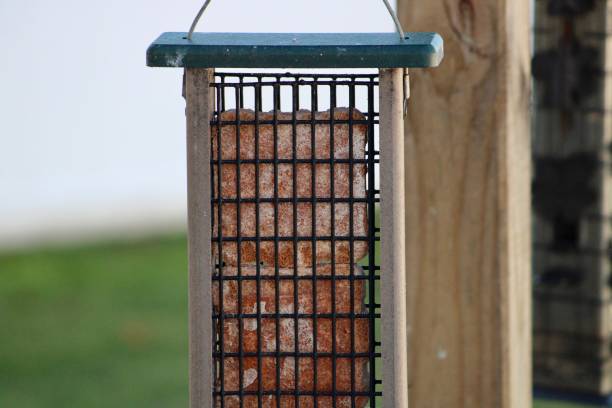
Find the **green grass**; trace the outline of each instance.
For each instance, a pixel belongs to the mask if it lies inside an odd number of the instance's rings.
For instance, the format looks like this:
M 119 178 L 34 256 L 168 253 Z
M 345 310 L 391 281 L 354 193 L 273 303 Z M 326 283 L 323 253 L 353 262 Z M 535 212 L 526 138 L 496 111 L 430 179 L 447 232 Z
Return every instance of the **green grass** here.
M 179 407 L 187 405 L 187 316 L 186 298 L 187 288 L 186 243 L 182 236 L 138 243 L 103 245 L 61 250 L 43 250 L 0 257 L 0 393 L 0 407 L 88 407 Z
M 96 408 L 119 407 L 187 407 L 187 283 L 186 242 L 184 237 L 178 236 L 128 243 L 104 244 L 52 250 L 37 250 L 0 256 L 0 407 L 35 408 L 70 407 Z M 536 401 L 535 408 L 577 408 L 581 406 Z

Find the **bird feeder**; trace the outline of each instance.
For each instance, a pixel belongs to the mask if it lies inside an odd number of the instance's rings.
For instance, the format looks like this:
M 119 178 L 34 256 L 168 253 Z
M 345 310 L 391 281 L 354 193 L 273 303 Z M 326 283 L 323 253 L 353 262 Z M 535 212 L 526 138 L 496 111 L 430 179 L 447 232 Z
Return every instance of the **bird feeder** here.
M 192 33 L 203 7 L 189 33 L 163 33 L 147 50 L 147 65 L 154 67 L 180 67 L 185 69 L 184 94 L 187 106 L 190 356 L 190 407 L 408 407 L 404 230 L 404 117 L 408 92 L 407 68 L 437 66 L 442 58 L 442 40 L 436 33 L 330 33 L 308 34 L 252 33 Z M 373 73 L 327 73 L 323 69 L 371 68 Z M 294 72 L 272 73 L 267 68 L 282 68 Z M 308 74 L 295 70 L 309 68 Z

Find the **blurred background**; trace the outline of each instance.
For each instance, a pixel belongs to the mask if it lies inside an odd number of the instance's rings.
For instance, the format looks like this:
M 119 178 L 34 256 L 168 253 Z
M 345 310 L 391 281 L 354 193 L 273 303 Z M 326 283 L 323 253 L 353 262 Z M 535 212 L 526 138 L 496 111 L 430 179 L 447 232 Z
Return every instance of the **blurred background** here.
M 0 0 L 0 192 L 0 407 L 174 407 L 187 405 L 187 306 L 185 133 L 181 70 L 146 69 L 144 58 L 146 47 L 162 31 L 186 31 L 202 1 L 194 0 L 173 3 L 151 0 L 81 2 L 73 0 L 15 2 Z M 571 6 L 554 8 L 549 1 L 535 0 L 534 43 L 534 282 L 534 358 L 536 383 L 548 390 L 562 388 L 596 397 L 612 392 L 609 323 L 603 319 L 609 305 L 605 290 L 610 286 L 607 180 L 602 171 L 611 132 L 603 120 L 608 108 L 603 79 L 606 0 L 564 2 Z M 394 29 L 382 3 L 369 0 L 309 1 L 287 3 L 275 0 L 214 0 L 199 26 L 200 31 L 390 31 Z M 537 400 L 535 407 L 579 407 L 585 404 Z M 350 7 L 350 18 L 338 18 Z M 559 186 L 557 174 L 569 181 Z M 279 19 L 268 11 L 278 10 Z

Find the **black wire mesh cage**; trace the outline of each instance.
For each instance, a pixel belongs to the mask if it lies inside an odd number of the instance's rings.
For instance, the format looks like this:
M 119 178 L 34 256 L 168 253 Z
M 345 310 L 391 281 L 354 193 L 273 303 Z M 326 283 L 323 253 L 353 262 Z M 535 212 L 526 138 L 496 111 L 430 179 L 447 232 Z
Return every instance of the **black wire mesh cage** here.
M 189 224 L 190 398 L 191 408 L 212 407 L 383 407 L 408 408 L 405 260 L 404 256 L 403 121 L 408 95 L 407 68 L 438 66 L 443 56 L 442 38 L 434 33 L 404 33 L 394 15 L 398 33 L 303 34 L 193 33 L 197 17 L 189 33 L 164 33 L 147 50 L 147 64 L 155 67 L 185 67 L 184 95 L 187 102 L 188 220 Z M 288 73 L 263 72 L 266 68 L 294 70 Z M 249 71 L 231 72 L 227 67 Z
M 380 334 L 375 325 L 381 311 L 377 298 L 380 267 L 377 263 L 377 243 L 380 239 L 376 213 L 379 200 L 378 177 L 378 73 L 349 75 L 323 74 L 218 73 L 210 86 L 215 88 L 215 111 L 212 119 L 211 170 L 213 221 L 212 241 L 215 267 L 213 278 L 215 394 L 215 405 L 222 407 L 363 407 L 382 394 L 376 360 L 380 357 Z

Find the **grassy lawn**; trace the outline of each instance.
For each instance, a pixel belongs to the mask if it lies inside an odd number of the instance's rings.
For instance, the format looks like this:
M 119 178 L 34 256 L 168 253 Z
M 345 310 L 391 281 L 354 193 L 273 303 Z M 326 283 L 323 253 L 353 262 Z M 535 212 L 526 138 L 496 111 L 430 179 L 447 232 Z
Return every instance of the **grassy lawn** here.
M 62 250 L 46 250 L 0 257 L 0 319 L 2 326 L 0 341 L 0 407 L 34 408 L 39 407 L 187 407 L 187 311 L 186 306 L 187 274 L 185 241 L 181 236 L 139 243 L 102 245 Z
M 186 242 L 184 237 L 177 236 L 130 243 L 104 244 L 65 249 L 31 251 L 22 253 L 0 255 L 0 379 L 0 407 L 38 408 L 65 407 L 101 408 L 114 407 L 187 407 L 187 285 Z M 535 408 L 576 408 L 580 406 L 537 401 Z

